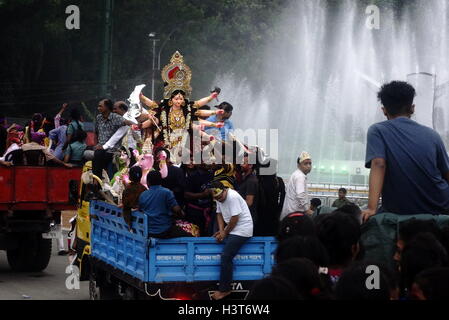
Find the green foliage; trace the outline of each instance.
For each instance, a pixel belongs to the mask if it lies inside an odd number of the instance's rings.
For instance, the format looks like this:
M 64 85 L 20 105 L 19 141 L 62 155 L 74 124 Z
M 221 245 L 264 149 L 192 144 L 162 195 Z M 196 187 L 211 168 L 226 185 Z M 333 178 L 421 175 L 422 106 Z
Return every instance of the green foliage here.
M 205 95 L 212 86 L 216 73 L 232 72 L 242 76 L 254 76 L 257 66 L 263 63 L 259 53 L 272 35 L 270 29 L 288 0 L 224 0 L 220 1 L 212 0 L 115 0 L 113 14 L 112 69 L 113 97 L 121 99 L 126 98 L 133 86 L 140 82 L 149 83 L 151 78 L 152 60 L 152 43 L 148 37 L 149 32 L 156 32 L 158 40 L 158 50 L 164 44 L 161 54 L 161 69 L 177 49 L 181 52 L 192 69 L 194 75 L 192 85 L 197 97 Z M 102 59 L 104 24 L 104 1 L 28 0 L 1 0 L 0 5 L 0 16 L 7 26 L 1 30 L 2 56 L 4 63 L 0 67 L 2 82 L 0 86 L 0 106 L 8 112 L 31 114 L 37 110 L 52 112 L 59 108 L 59 104 L 65 101 L 94 101 L 99 98 L 101 85 L 100 78 Z M 81 30 L 67 30 L 65 26 L 65 7 L 73 4 L 78 5 L 81 12 Z M 160 96 L 162 87 L 159 69 L 155 76 Z M 17 105 L 23 106 L 18 112 Z
M 213 80 L 217 74 L 232 72 L 238 77 L 251 79 L 254 85 L 258 86 L 258 73 L 264 66 L 264 50 L 278 35 L 278 30 L 274 27 L 292 0 L 115 0 L 113 12 L 112 63 L 112 96 L 117 99 L 126 99 L 135 85 L 142 83 L 150 84 L 152 73 L 152 43 L 147 34 L 155 31 L 159 40 L 156 55 L 161 47 L 161 69 L 176 50 L 180 51 L 193 72 L 193 98 L 203 97 L 214 85 Z M 103 54 L 104 18 L 104 0 L 0 0 L 0 16 L 2 20 L 0 62 L 0 107 L 4 113 L 27 116 L 36 111 L 55 113 L 64 101 L 83 102 L 93 111 L 102 91 L 100 79 Z M 68 5 L 78 5 L 81 12 L 81 30 L 67 30 L 65 26 L 66 15 L 65 10 Z M 406 0 L 360 0 L 369 3 L 401 7 Z M 155 71 L 157 93 L 160 98 L 162 90 L 160 71 Z M 340 0 L 327 0 L 328 5 L 338 8 Z

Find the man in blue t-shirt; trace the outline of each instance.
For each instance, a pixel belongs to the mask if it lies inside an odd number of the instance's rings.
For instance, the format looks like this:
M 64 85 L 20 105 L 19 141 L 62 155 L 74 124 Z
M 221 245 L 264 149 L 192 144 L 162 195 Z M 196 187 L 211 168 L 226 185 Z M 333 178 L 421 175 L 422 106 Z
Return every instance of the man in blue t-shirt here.
M 147 174 L 147 182 L 149 189 L 141 194 L 139 198 L 139 209 L 148 216 L 148 232 L 150 237 L 168 239 L 168 238 L 183 237 L 191 237 L 192 235 L 175 225 L 174 218 L 184 217 L 183 211 L 176 201 L 173 192 L 161 186 L 162 180 L 161 174 L 157 171 L 153 171 Z
M 363 221 L 367 221 L 370 217 L 376 213 L 380 196 L 382 195 L 382 206 L 378 212 L 389 212 L 399 214 L 436 214 L 449 213 L 449 157 L 441 138 L 437 132 L 410 119 L 415 107 L 413 100 L 416 94 L 414 88 L 406 82 L 394 81 L 383 86 L 377 95 L 383 106 L 383 111 L 388 120 L 371 126 L 368 131 L 367 140 L 366 167 L 371 169 L 370 176 L 368 209 L 363 211 Z
M 233 111 L 233 107 L 230 103 L 226 102 L 222 102 L 217 108 L 221 110 L 225 110 L 223 114 L 215 115 L 208 118 L 207 121 L 215 123 L 219 122 L 223 122 L 224 126 L 220 128 L 208 127 L 205 128 L 206 133 L 212 135 L 221 140 L 226 141 L 231 140 L 228 133 L 233 133 L 234 129 L 234 125 L 230 119 L 232 115 Z

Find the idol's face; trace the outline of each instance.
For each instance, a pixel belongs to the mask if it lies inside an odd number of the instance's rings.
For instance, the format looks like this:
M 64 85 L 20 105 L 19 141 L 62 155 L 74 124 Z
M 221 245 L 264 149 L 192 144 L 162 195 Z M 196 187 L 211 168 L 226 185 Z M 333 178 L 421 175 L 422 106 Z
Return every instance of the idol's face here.
M 172 98 L 173 107 L 179 108 L 183 106 L 185 100 L 183 95 L 181 94 L 177 94 L 176 96 Z

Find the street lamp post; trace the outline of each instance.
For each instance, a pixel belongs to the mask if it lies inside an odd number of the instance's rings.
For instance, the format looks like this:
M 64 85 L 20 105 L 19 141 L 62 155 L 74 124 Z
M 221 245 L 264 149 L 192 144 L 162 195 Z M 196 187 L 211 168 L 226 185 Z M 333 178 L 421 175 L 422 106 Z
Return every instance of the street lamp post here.
M 161 46 L 159 50 L 158 57 L 158 70 L 160 70 L 161 66 L 160 59 L 161 61 L 161 53 L 163 49 L 167 43 L 170 39 L 171 35 L 177 30 L 178 30 L 179 26 L 178 26 L 174 28 L 167 37 Z
M 156 44 L 159 40 L 160 39 L 156 39 L 156 34 L 155 32 L 151 32 L 149 35 L 149 36 L 153 43 L 152 64 L 152 83 L 151 100 L 155 101 L 154 100 L 154 96 L 155 82 L 155 76 L 156 58 Z

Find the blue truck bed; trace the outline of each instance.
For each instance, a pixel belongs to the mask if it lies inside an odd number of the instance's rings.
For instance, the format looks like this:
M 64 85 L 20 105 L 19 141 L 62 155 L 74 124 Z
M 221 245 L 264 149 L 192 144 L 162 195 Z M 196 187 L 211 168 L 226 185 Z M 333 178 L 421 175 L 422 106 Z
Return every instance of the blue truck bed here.
M 183 282 L 218 281 L 220 272 L 220 257 L 223 245 L 216 242 L 213 237 L 189 238 L 178 238 L 166 240 L 148 238 L 147 216 L 139 212 L 133 213 L 133 233 L 129 232 L 122 216 L 122 210 L 116 206 L 100 201 L 92 201 L 90 208 L 92 226 L 91 233 L 91 244 L 92 256 L 113 267 L 118 269 L 143 282 L 160 284 L 172 282 Z M 253 237 L 242 248 L 234 260 L 234 280 L 241 281 L 258 280 L 268 275 L 271 271 L 274 261 L 274 252 L 277 246 L 277 241 L 272 237 Z

